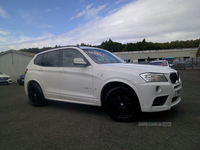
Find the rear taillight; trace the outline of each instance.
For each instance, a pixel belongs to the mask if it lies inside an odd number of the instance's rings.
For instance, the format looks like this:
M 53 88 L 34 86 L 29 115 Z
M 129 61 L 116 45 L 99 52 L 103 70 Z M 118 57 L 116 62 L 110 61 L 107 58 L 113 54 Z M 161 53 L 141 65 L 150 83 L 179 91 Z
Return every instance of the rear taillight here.
M 28 70 L 26 67 L 25 74 L 25 76 Z

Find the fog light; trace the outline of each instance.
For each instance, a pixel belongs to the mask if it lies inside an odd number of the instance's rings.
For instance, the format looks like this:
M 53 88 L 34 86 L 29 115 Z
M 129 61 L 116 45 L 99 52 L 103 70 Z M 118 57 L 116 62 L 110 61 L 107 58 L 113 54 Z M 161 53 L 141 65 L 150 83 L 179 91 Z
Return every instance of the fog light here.
M 157 93 L 161 92 L 161 88 L 162 87 L 158 86 L 155 88 L 156 92 L 159 92 Z

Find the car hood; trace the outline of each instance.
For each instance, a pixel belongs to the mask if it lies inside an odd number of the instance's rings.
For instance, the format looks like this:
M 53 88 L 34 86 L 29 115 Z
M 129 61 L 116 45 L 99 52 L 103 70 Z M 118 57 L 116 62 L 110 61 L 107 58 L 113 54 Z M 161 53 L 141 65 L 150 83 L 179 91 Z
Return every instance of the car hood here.
M 111 64 L 103 64 L 103 66 L 117 67 L 121 69 L 121 70 L 126 69 L 132 69 L 136 70 L 141 73 L 144 72 L 150 72 L 163 73 L 167 74 L 173 72 L 177 72 L 177 71 L 169 67 L 158 66 L 148 65 L 134 64 L 118 63 L 115 63 Z
M 4 74 L 0 74 L 0 77 L 11 77 L 8 75 Z

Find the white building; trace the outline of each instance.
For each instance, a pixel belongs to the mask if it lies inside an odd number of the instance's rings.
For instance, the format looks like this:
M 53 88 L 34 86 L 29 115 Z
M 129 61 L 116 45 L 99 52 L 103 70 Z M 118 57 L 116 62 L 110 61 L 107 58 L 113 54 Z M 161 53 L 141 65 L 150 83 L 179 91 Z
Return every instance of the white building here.
M 151 50 L 139 51 L 121 52 L 114 52 L 114 54 L 123 59 L 129 59 L 135 61 L 135 62 L 146 61 L 149 56 L 150 60 L 161 59 L 166 57 L 170 57 L 186 59 L 193 58 L 196 60 L 196 55 L 198 48 L 187 48 L 185 49 L 174 49 L 156 50 Z
M 31 53 L 24 52 L 20 51 L 11 50 L 4 52 L 0 53 L 0 72 L 2 72 L 6 74 L 11 76 L 13 82 L 17 82 L 17 80 L 18 76 L 24 74 L 25 72 L 25 70 L 28 64 L 35 54 Z

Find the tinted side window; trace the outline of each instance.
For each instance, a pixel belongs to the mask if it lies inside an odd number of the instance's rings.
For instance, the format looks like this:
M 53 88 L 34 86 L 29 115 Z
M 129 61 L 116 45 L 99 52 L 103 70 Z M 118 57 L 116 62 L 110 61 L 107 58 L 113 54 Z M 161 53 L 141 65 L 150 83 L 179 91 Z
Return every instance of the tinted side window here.
M 34 61 L 34 64 L 39 65 L 41 65 L 41 61 L 42 61 L 44 54 L 41 54 L 37 56 Z
M 84 60 L 84 56 L 78 51 L 74 49 L 65 49 L 67 50 L 63 50 L 62 61 L 63 67 L 78 67 L 78 66 L 74 64 L 73 60 L 75 59 L 73 58 L 83 58 Z
M 45 66 L 45 62 L 47 55 L 47 53 L 45 53 L 43 58 L 41 62 L 41 66 Z
M 60 56 L 59 58 L 60 51 L 56 50 L 56 51 L 49 52 L 41 54 L 36 57 L 34 61 L 34 64 L 42 66 L 48 66 L 55 67 L 60 66 L 60 58 L 59 60 Z
M 57 51 L 52 51 L 47 53 L 46 59 L 45 62 L 45 66 L 50 66 L 55 67 L 59 66 L 59 52 L 61 51 L 55 50 Z

